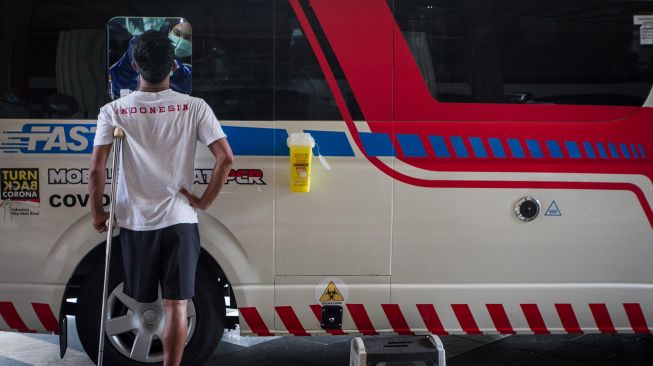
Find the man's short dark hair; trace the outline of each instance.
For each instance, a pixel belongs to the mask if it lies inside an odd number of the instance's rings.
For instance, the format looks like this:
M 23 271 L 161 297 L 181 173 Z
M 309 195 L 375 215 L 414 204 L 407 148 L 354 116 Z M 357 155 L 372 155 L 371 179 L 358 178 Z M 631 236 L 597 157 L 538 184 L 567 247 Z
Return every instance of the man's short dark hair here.
M 174 48 L 166 34 L 153 30 L 149 30 L 142 34 L 136 42 L 133 48 L 133 58 L 137 65 L 141 75 L 146 82 L 153 83 L 159 83 L 163 81 L 170 72 L 174 61 Z

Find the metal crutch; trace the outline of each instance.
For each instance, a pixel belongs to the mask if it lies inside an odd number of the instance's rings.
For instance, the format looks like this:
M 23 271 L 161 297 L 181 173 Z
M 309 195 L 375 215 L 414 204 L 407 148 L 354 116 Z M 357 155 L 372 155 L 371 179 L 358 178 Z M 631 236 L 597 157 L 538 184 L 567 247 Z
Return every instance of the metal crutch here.
M 113 158 L 112 161 L 112 173 L 109 216 L 107 225 L 108 229 L 107 234 L 104 279 L 101 317 L 97 365 L 101 366 L 103 362 L 106 307 L 109 277 L 111 250 L 112 232 L 114 228 L 114 217 L 115 199 L 117 186 L 118 172 L 118 168 L 121 154 L 122 143 L 124 136 L 124 131 L 119 127 L 114 128 Z

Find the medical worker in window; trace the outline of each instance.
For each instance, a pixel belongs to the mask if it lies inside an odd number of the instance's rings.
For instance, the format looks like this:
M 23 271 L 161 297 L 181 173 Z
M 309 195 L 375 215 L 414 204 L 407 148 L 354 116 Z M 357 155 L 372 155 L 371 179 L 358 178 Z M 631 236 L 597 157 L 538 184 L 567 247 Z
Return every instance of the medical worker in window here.
M 138 88 L 139 77 L 138 72 L 133 66 L 133 47 L 139 36 L 146 30 L 158 30 L 166 33 L 175 50 L 175 69 L 170 76 L 170 88 L 181 93 L 190 94 L 192 89 L 192 68 L 191 64 L 192 54 L 192 28 L 189 22 L 182 20 L 173 26 L 167 25 L 165 18 L 126 18 L 126 30 L 133 36 L 129 42 L 128 49 L 118 61 L 109 68 L 111 100 L 127 95 Z

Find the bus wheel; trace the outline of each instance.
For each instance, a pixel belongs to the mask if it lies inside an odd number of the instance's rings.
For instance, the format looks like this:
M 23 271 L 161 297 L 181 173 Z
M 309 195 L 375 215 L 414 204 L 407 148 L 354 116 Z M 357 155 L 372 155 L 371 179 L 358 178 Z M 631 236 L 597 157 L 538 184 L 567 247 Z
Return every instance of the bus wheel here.
M 119 266 L 112 266 L 107 304 L 107 315 L 105 323 L 104 365 L 141 365 L 145 363 L 161 366 L 163 358 L 162 342 L 164 319 L 161 298 L 153 303 L 139 303 L 122 293 L 122 275 Z M 216 348 L 224 332 L 225 312 L 225 301 L 218 283 L 209 270 L 200 265 L 197 270 L 195 297 L 188 302 L 188 321 L 189 327 L 182 365 L 202 365 L 207 361 Z M 87 279 L 77 299 L 76 325 L 80 341 L 84 349 L 93 362 L 97 362 L 104 266 L 98 266 Z

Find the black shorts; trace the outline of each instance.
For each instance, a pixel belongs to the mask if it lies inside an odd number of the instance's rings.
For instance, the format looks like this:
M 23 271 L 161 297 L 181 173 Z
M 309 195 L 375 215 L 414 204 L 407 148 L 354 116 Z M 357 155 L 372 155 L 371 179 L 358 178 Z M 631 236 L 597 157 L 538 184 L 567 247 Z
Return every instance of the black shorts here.
M 161 285 L 162 299 L 179 300 L 191 299 L 194 295 L 195 274 L 200 253 L 200 242 L 197 224 L 178 224 L 160 229 L 147 231 L 137 231 L 121 228 L 120 235 L 124 272 L 124 293 L 139 302 L 147 303 L 156 301 L 158 297 L 158 285 Z

